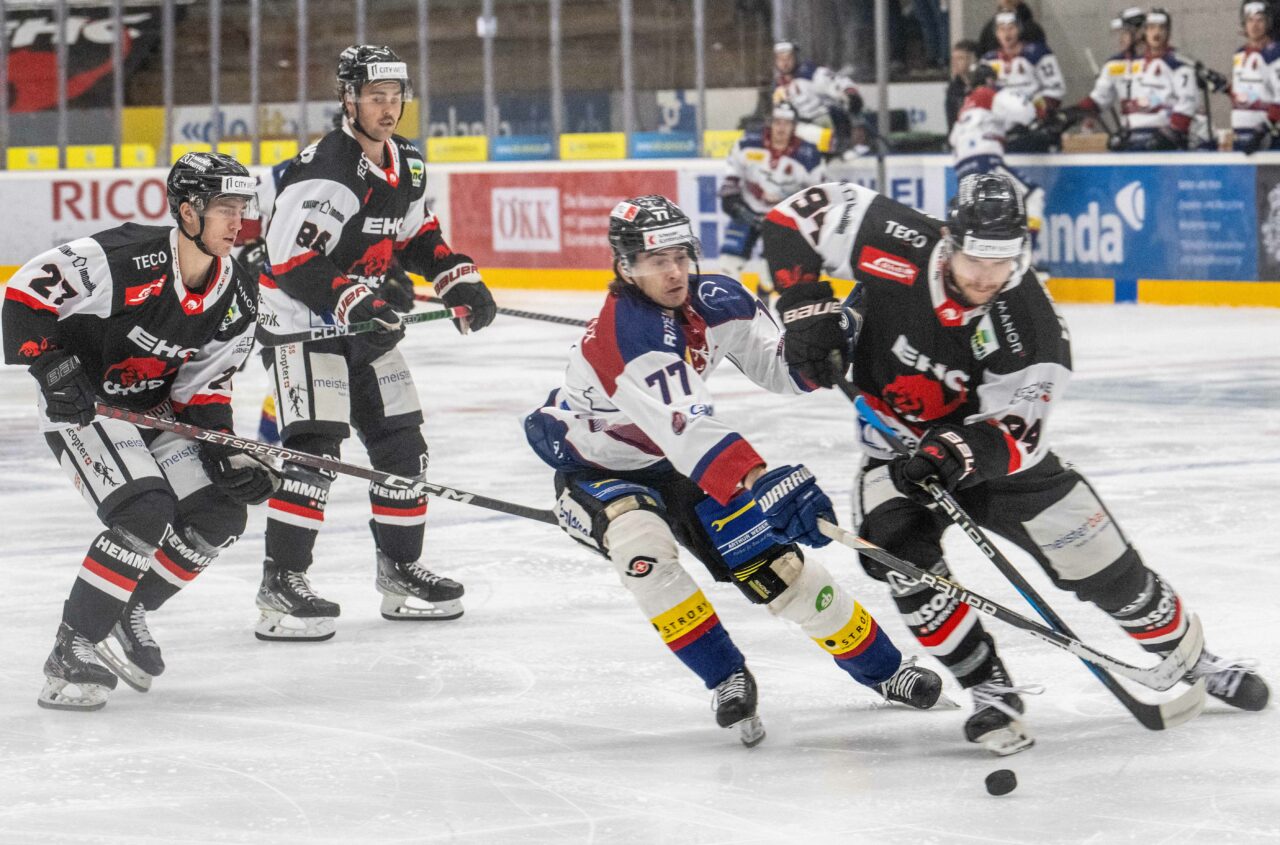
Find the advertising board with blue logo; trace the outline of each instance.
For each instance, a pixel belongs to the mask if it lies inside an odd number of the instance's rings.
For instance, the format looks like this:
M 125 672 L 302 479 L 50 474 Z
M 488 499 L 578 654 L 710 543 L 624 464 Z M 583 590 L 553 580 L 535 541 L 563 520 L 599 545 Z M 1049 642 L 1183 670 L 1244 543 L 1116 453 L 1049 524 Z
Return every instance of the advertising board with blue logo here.
M 1036 252 L 1037 261 L 1050 268 L 1055 276 L 1073 278 L 1116 278 L 1118 294 L 1141 279 L 1241 281 L 1258 279 L 1254 168 L 1172 163 L 1168 165 L 1026 166 L 1019 168 L 1029 180 L 1042 186 L 1047 194 L 1046 213 Z

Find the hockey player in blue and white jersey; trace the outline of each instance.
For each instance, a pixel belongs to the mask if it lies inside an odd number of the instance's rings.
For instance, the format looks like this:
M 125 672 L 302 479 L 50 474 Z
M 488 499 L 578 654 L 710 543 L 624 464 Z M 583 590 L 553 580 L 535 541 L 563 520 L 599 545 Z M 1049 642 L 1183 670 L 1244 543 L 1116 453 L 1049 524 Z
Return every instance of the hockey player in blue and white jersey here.
M 1233 145 L 1236 151 L 1251 152 L 1272 147 L 1272 139 L 1280 121 L 1280 45 L 1269 36 L 1272 13 L 1268 4 L 1260 0 L 1245 0 L 1241 7 L 1241 17 L 1247 43 L 1233 55 L 1231 84 Z
M 1137 62 L 1136 72 L 1131 68 L 1126 97 L 1120 101 L 1121 129 L 1111 140 L 1111 149 L 1119 151 L 1157 151 L 1187 149 L 1189 131 L 1200 102 L 1194 65 L 1177 54 L 1169 42 L 1172 26 L 1171 16 L 1164 8 L 1153 8 L 1145 17 L 1143 28 L 1145 52 Z M 1111 89 L 1095 87 L 1093 94 L 1081 100 L 1077 107 L 1086 112 L 1096 113 L 1110 105 Z M 1094 100 L 1096 94 L 1103 98 Z
M 937 674 L 906 661 L 869 613 L 816 561 L 805 560 L 795 542 L 821 547 L 829 541 L 817 529 L 818 518 L 834 519 L 832 504 L 805 466 L 771 465 L 720 416 L 704 378 L 726 358 L 763 389 L 784 394 L 801 394 L 814 388 L 783 362 L 779 328 L 764 306 L 731 278 L 697 273 L 698 245 L 685 213 L 662 196 L 642 196 L 618 203 L 609 218 L 615 275 L 603 308 L 571 351 L 564 382 L 524 423 L 532 449 L 554 469 L 560 526 L 574 539 L 607 557 L 665 644 L 713 693 L 717 722 L 722 728 L 739 724 L 743 743 L 754 746 L 764 735 L 756 714 L 756 683 L 710 602 L 679 563 L 677 542 L 695 555 L 717 580 L 733 582 L 749 600 L 794 623 L 854 679 L 889 699 L 923 709 L 936 704 L 942 688 Z
M 981 61 L 995 70 L 1000 88 L 1019 93 L 1035 106 L 1039 119 L 1048 120 L 1057 111 L 1065 94 L 1065 83 L 1056 57 L 1044 42 L 1023 42 L 1018 16 L 1012 12 L 1002 12 L 995 16 L 996 32 L 999 48 L 984 55 Z M 1053 140 L 1044 134 L 1030 133 L 1022 136 L 1020 143 L 1008 145 L 1009 152 L 1047 152 Z
M 731 219 L 724 232 L 719 261 L 721 272 L 740 280 L 744 269 L 756 251 L 760 226 L 766 213 L 778 202 L 804 188 L 825 181 L 825 169 L 817 147 L 796 137 L 797 112 L 789 103 L 783 102 L 774 106 L 770 124 L 761 131 L 747 133 L 735 144 L 727 159 L 728 174 L 720 189 L 721 210 Z M 764 272 L 757 293 L 765 299 L 772 289 Z
M 801 61 L 798 46 L 791 41 L 781 41 L 774 45 L 774 100 L 788 102 L 795 108 L 798 118 L 797 134 L 804 140 L 814 144 L 823 154 L 834 155 L 849 149 L 852 139 L 852 118 L 863 110 L 863 100 L 854 82 L 849 78 L 808 60 Z
M 231 381 L 253 348 L 258 292 L 256 280 L 229 256 L 245 217 L 256 216 L 255 179 L 234 158 L 216 153 L 188 153 L 171 168 L 165 188 L 175 227 L 126 224 L 43 251 L 20 268 L 6 286 L 2 315 L 5 363 L 26 366 L 38 382 L 40 427 L 53 456 L 104 526 L 85 553 L 63 609 L 54 647 L 44 666 L 45 684 L 37 703 L 52 709 L 91 710 L 103 707 L 118 678 L 145 692 L 166 667 L 146 618 L 190 583 L 246 529 L 247 505 L 264 501 L 279 484 L 273 472 L 250 457 L 223 446 L 190 440 L 96 413 L 96 402 L 219 431 L 232 432 Z

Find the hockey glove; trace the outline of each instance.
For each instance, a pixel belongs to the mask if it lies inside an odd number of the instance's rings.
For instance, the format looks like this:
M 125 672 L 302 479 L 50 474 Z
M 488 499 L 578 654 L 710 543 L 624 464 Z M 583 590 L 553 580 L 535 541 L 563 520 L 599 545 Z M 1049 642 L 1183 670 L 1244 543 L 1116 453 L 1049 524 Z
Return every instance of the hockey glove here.
M 934 499 L 922 485 L 929 480 L 937 481 L 948 492 L 954 491 L 961 482 L 973 475 L 976 465 L 973 450 L 965 439 L 962 428 L 955 426 L 938 426 L 927 431 L 914 454 L 895 458 L 889 465 L 890 476 L 895 486 L 902 494 L 919 503 L 932 504 Z
M 400 313 L 407 313 L 413 311 L 415 303 L 414 283 L 405 270 L 397 264 L 393 264 L 388 270 L 383 281 L 376 290 L 376 295 L 388 303 L 396 311 Z
M 721 197 L 721 209 L 728 217 L 741 224 L 756 229 L 763 223 L 764 215 L 752 210 L 741 194 L 730 194 Z
M 268 499 L 281 485 L 280 477 L 259 461 L 243 453 L 222 445 L 202 442 L 200 446 L 200 457 L 204 470 L 214 485 L 237 504 L 256 505 Z
M 78 357 L 59 348 L 44 352 L 29 368 L 29 372 L 36 378 L 46 403 L 46 414 L 51 421 L 79 426 L 89 425 L 95 417 L 96 394 L 93 383 L 84 370 Z
M 836 519 L 831 501 L 819 487 L 813 474 L 803 465 L 784 465 L 766 472 L 757 479 L 752 487 L 752 492 L 764 516 L 781 542 L 800 542 L 815 547 L 825 546 L 831 541 L 819 532 L 817 521 L 821 517 L 835 524 Z
M 806 379 L 823 387 L 833 387 L 847 370 L 850 356 L 846 353 L 846 336 L 840 321 L 841 309 L 828 282 L 809 282 L 795 285 L 782 291 L 776 304 L 784 329 L 784 353 L 786 363 Z
M 447 307 L 467 306 L 471 312 L 470 318 L 466 320 L 453 319 L 454 323 L 459 332 L 478 331 L 489 325 L 496 315 L 496 305 L 491 294 L 481 278 L 477 268 L 473 263 L 461 263 L 438 275 L 432 283 L 435 291 Z
M 375 350 L 388 351 L 404 336 L 403 322 L 395 309 L 362 282 L 343 288 L 334 311 L 335 320 L 342 326 L 371 321 L 379 323 L 379 330 L 358 335 Z

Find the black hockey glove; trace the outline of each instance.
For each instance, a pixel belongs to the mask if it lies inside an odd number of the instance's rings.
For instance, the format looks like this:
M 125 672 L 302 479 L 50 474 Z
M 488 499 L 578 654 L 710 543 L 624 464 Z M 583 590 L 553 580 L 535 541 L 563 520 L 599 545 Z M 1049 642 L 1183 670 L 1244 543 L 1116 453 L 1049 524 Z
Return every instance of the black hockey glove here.
M 766 472 L 759 477 L 752 487 L 752 492 L 764 516 L 777 536 L 785 542 L 801 542 L 814 547 L 825 546 L 831 541 L 820 533 L 817 524 L 819 517 L 835 523 L 836 519 L 831 501 L 819 487 L 813 474 L 803 465 L 784 465 Z
M 913 455 L 896 457 L 889 465 L 890 476 L 895 487 L 908 498 L 923 504 L 933 504 L 933 498 L 922 485 L 928 480 L 935 480 L 950 493 L 964 480 L 973 475 L 976 465 L 973 450 L 964 437 L 964 430 L 957 426 L 938 426 L 927 431 Z
M 764 215 L 752 210 L 741 194 L 729 194 L 721 198 L 721 210 L 732 219 L 751 228 L 757 228 L 763 223 Z
M 413 311 L 415 304 L 415 295 L 413 281 L 402 267 L 394 263 L 388 270 L 383 281 L 376 290 L 376 295 L 388 303 L 396 311 L 400 313 L 407 313 Z
M 785 362 L 803 377 L 823 387 L 833 387 L 848 369 L 849 357 L 846 350 L 846 337 L 841 322 L 841 307 L 828 282 L 805 282 L 781 291 L 775 306 L 783 322 Z
M 281 478 L 265 465 L 251 457 L 227 446 L 205 442 L 200 442 L 200 457 L 204 470 L 214 485 L 235 502 L 246 505 L 255 505 L 267 500 L 280 486 Z
M 459 332 L 478 331 L 489 325 L 496 315 L 496 305 L 476 266 L 468 260 L 438 275 L 433 282 L 434 290 L 447 307 L 467 306 L 471 312 L 469 320 L 452 320 Z
M 79 426 L 89 425 L 95 417 L 96 394 L 92 381 L 84 370 L 78 357 L 64 350 L 54 349 L 44 352 L 29 368 L 29 372 L 36 378 L 46 403 L 46 414 L 51 421 Z
M 372 321 L 381 325 L 378 330 L 356 335 L 375 350 L 388 351 L 404 337 L 404 330 L 401 317 L 391 305 L 362 283 L 357 283 L 343 289 L 333 313 L 340 326 Z

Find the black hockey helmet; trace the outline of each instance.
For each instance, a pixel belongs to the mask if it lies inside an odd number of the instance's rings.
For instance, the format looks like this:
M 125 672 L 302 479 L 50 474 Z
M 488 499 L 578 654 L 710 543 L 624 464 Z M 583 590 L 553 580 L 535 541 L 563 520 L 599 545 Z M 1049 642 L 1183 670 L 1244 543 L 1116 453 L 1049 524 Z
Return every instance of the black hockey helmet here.
M 191 152 L 183 155 L 172 167 L 165 182 L 170 213 L 177 221 L 182 202 L 189 202 L 201 218 L 211 201 L 222 196 L 234 196 L 246 198 L 247 203 L 244 216 L 250 219 L 258 218 L 257 179 L 250 174 L 247 168 L 230 155 L 212 152 Z
M 980 258 L 1022 258 L 1028 238 L 1027 219 L 1022 199 L 1011 180 L 998 174 L 970 174 L 959 181 L 957 193 L 950 202 L 947 217 L 948 236 L 953 251 Z
M 978 62 L 972 68 L 969 75 L 969 84 L 972 89 L 976 89 L 985 85 L 996 85 L 998 78 L 998 74 L 994 67 L 984 62 Z
M 628 199 L 618 203 L 610 213 L 608 238 L 615 260 L 624 266 L 636 253 L 659 250 L 674 246 L 684 246 L 693 260 L 700 258 L 700 243 L 694 235 L 690 220 L 682 210 L 667 198 L 659 195 L 647 195 Z
M 388 45 L 354 45 L 344 49 L 339 58 L 337 70 L 338 94 L 340 100 L 349 94 L 353 97 L 357 96 L 364 85 L 370 82 L 395 81 L 400 83 L 403 97 L 406 101 L 412 98 L 412 89 L 409 83 L 407 66 Z

